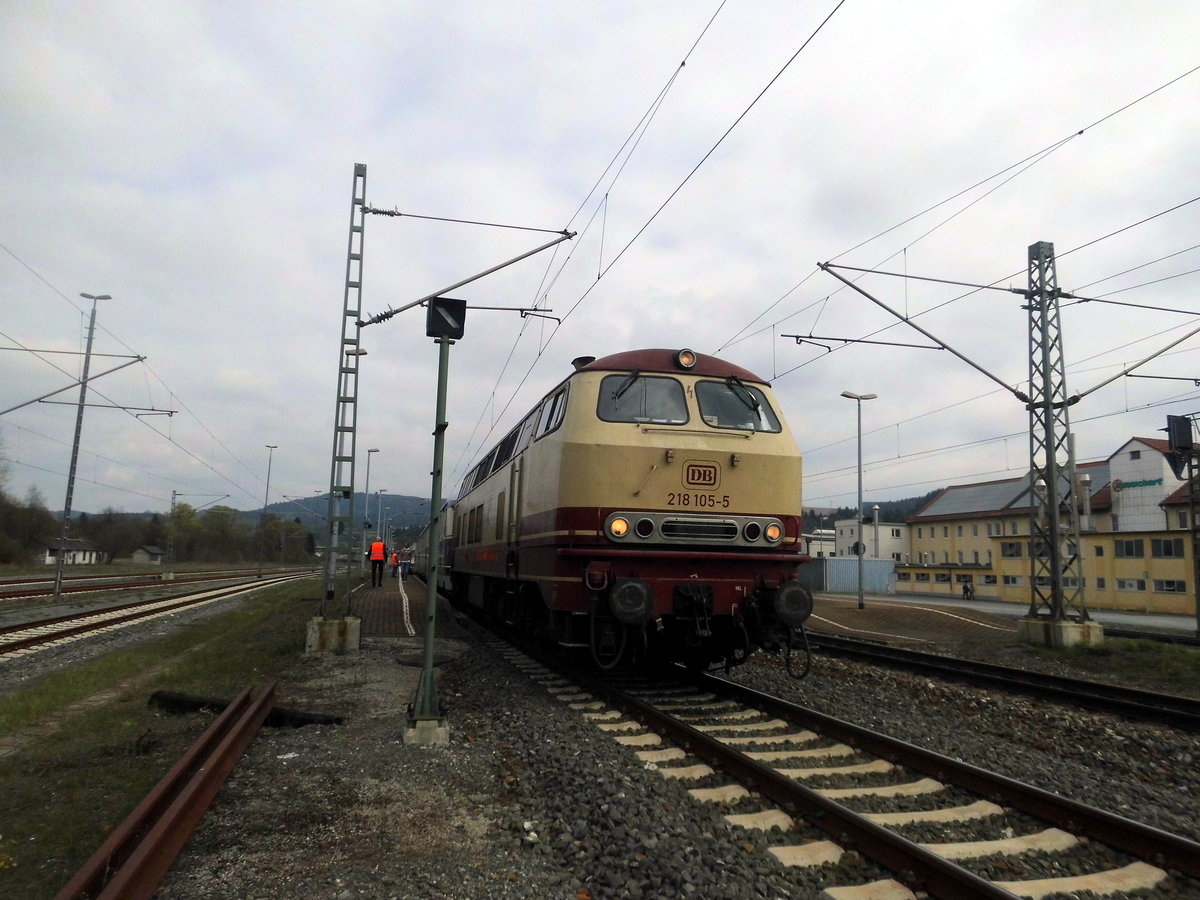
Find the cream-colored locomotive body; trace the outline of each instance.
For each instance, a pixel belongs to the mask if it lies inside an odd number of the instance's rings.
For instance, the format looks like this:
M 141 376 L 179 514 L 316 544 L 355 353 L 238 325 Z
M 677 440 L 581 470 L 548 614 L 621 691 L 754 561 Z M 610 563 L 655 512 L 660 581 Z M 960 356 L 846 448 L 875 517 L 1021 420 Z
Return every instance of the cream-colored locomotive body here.
M 455 534 L 446 551 L 456 595 L 512 622 L 553 634 L 564 645 L 588 644 L 599 662 L 613 662 L 627 653 L 685 659 L 699 663 L 720 659 L 742 661 L 755 647 L 776 644 L 801 625 L 811 609 L 811 596 L 795 579 L 796 568 L 807 559 L 801 553 L 801 456 L 767 382 L 738 366 L 689 351 L 641 350 L 576 361 L 576 371 L 559 385 L 468 474 L 454 506 Z

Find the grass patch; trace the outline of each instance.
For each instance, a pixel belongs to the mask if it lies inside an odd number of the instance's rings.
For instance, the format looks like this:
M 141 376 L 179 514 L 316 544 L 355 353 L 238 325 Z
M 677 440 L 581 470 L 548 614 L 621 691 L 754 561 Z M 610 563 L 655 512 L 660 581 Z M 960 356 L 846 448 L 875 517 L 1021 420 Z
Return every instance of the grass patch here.
M 50 676 L 38 684 L 0 698 L 0 734 L 42 718 L 59 719 L 60 732 L 47 735 L 0 760 L 0 796 L 5 797 L 0 822 L 0 897 L 52 897 L 210 723 L 213 714 L 168 716 L 147 706 L 146 699 L 153 690 L 169 689 L 230 698 L 249 684 L 261 685 L 285 671 L 303 655 L 307 620 L 315 614 L 318 603 L 301 599 L 314 592 L 311 583 L 266 589 L 237 609 L 188 626 L 134 648 L 116 652 Z M 72 703 L 106 689 L 117 688 L 115 701 L 77 713 L 66 708 Z
M 1057 649 L 1034 646 L 1026 647 L 1027 651 L 1043 659 L 1063 661 L 1083 673 L 1111 682 L 1133 686 L 1145 686 L 1159 691 L 1200 697 L 1200 652 L 1193 648 L 1145 640 L 1107 638 L 1099 647 L 1076 647 Z

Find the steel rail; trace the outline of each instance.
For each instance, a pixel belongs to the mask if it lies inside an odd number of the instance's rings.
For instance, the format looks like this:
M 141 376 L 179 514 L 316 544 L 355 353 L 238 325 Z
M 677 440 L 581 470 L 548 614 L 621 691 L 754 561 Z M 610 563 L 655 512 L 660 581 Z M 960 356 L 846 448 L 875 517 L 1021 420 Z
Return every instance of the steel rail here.
M 1200 877 L 1200 843 L 1111 813 L 879 733 L 801 706 L 713 676 L 701 674 L 692 678 L 695 684 L 805 725 L 872 754 L 970 790 L 994 801 L 1020 810 L 1074 833 L 1078 833 L 1164 867 L 1173 868 L 1194 877 Z
M 1191 730 L 1200 730 L 1200 700 L 1184 696 L 1147 691 L 1111 684 L 1089 681 L 909 649 L 889 646 L 832 635 L 809 633 L 810 645 L 836 655 L 938 675 L 1058 701 L 1072 705 Z
M 248 686 L 211 725 L 63 888 L 54 900 L 149 900 L 273 706 L 278 681 L 272 681 L 252 703 Z

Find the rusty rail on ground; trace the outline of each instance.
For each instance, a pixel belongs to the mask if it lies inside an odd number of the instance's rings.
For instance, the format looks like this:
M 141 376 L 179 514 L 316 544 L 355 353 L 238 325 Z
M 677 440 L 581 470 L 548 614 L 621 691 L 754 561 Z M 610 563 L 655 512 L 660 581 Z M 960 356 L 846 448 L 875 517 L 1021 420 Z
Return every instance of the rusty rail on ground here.
M 57 900 L 149 900 L 223 784 L 274 705 L 277 681 L 271 682 L 254 701 L 250 686 L 240 693 L 124 821 L 54 898 Z

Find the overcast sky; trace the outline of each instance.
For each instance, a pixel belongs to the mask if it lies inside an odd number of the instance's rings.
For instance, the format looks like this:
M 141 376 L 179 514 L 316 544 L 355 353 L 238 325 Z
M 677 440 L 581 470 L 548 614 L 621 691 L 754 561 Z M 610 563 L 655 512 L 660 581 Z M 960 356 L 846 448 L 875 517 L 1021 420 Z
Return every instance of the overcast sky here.
M 579 232 L 575 239 L 455 292 L 475 305 L 548 308 L 547 318 L 473 309 L 451 354 L 446 489 L 570 369 L 571 358 L 643 347 L 687 347 L 726 358 L 771 380 L 805 456 L 805 505 L 852 505 L 856 488 L 856 406 L 841 391 L 878 394 L 862 406 L 866 502 L 912 496 L 947 484 L 1015 476 L 1028 467 L 1028 413 L 1010 391 L 945 351 L 843 340 L 929 345 L 929 339 L 815 266 L 819 261 L 1023 289 L 1029 244 L 1055 243 L 1060 287 L 1113 303 L 1063 303 L 1061 322 L 1069 391 L 1083 392 L 1199 328 L 1200 213 L 1200 70 L 1200 5 L 1192 1 L 896 2 L 881 0 L 650 2 L 71 3 L 21 0 L 0 9 L 0 410 L 67 386 L 79 375 L 83 350 L 90 304 L 79 293 L 100 294 L 92 374 L 144 355 L 147 360 L 93 381 L 88 403 L 178 411 L 172 417 L 88 406 L 84 419 L 73 509 L 168 510 L 172 490 L 197 507 L 216 499 L 245 510 L 262 506 L 272 443 L 271 502 L 328 490 L 353 166 L 367 165 L 367 204 L 411 215 L 366 217 L 363 313 L 401 306 L 545 243 L 548 234 L 427 220 L 424 216 Z M 437 354 L 418 308 L 363 330 L 358 489 L 373 447 L 370 490 L 429 497 Z M 861 287 L 1008 385 L 1026 387 L 1029 320 L 1018 295 L 866 274 Z M 1131 436 L 1158 436 L 1167 415 L 1200 412 L 1198 336 L 1137 370 L 1155 378 L 1118 378 L 1069 410 L 1081 461 L 1106 458 Z M 64 504 L 78 389 L 0 417 L 8 493 L 21 498 L 35 485 L 52 510 Z M 789 334 L 825 338 L 801 346 Z

